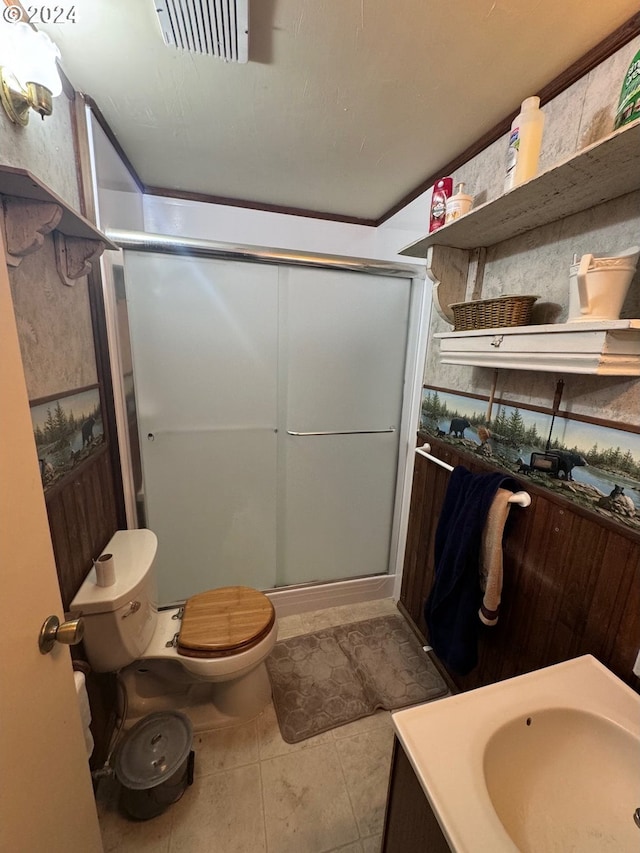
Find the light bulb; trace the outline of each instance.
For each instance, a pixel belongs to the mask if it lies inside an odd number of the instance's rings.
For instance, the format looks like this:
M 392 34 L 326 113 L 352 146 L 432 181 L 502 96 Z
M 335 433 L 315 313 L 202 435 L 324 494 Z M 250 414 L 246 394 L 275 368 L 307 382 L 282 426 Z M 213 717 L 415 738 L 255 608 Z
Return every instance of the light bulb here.
M 46 33 L 32 30 L 28 24 L 21 22 L 10 26 L 13 31 L 13 54 L 10 67 L 16 77 L 24 88 L 29 83 L 35 83 L 48 89 L 54 97 L 60 94 L 62 90 L 62 86 L 56 63 L 60 56 L 60 52 L 58 48 Z
M 43 117 L 52 114 L 52 98 L 60 94 L 63 89 L 56 62 L 61 56 L 56 44 L 44 33 L 33 30 L 25 23 L 8 24 L 0 17 L 0 100 L 11 120 L 25 127 L 28 122 L 30 107 Z

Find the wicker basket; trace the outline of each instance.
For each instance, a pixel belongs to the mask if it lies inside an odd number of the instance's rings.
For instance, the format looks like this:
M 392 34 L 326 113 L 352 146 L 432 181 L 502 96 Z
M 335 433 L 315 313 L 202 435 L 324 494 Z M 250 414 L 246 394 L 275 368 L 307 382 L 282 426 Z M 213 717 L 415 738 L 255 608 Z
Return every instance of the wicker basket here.
M 450 305 L 454 315 L 454 331 L 463 331 L 502 327 L 524 326 L 529 324 L 533 305 L 539 297 L 528 295 L 521 296 L 509 295 L 496 298 L 469 302 L 455 303 Z

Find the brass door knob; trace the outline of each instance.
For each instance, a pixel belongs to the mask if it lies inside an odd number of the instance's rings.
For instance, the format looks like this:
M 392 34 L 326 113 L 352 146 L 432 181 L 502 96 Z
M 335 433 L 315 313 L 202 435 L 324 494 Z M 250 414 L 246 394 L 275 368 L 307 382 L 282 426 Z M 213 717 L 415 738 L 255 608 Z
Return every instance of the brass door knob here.
M 82 641 L 84 634 L 84 622 L 81 617 L 61 623 L 54 614 L 46 619 L 41 629 L 39 639 L 39 649 L 42 654 L 46 654 L 50 652 L 57 641 L 67 645 L 76 645 Z

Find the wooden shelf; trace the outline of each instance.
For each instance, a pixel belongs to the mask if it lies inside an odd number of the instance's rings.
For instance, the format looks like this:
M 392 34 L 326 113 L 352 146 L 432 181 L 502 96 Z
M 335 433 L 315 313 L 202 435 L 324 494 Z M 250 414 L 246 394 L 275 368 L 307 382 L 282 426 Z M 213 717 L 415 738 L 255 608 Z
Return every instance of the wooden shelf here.
M 440 359 L 443 363 L 473 366 L 581 374 L 621 376 L 640 376 L 640 319 L 627 320 L 584 322 L 489 329 L 459 332 L 438 333 L 433 336 L 440 340 Z
M 425 258 L 429 247 L 437 245 L 463 249 L 471 249 L 490 246 L 629 193 L 640 188 L 640 120 L 617 131 L 503 195 L 472 210 L 464 216 L 404 248 L 399 254 L 411 257 Z
M 0 164 L 0 195 L 29 200 L 48 203 L 54 203 L 62 208 L 62 217 L 54 229 L 66 236 L 102 242 L 108 250 L 119 248 L 112 242 L 88 220 L 78 213 L 66 202 L 57 195 L 36 177 L 25 169 Z
M 439 314 L 449 321 L 449 305 L 463 301 L 482 265 L 481 254 L 473 260 L 472 250 L 483 249 L 640 189 L 640 120 L 615 132 L 494 200 L 471 210 L 468 214 L 403 249 L 400 254 L 411 257 L 427 258 L 427 273 L 433 284 L 433 299 Z M 566 323 L 434 334 L 440 342 L 440 360 L 447 364 L 598 375 L 640 376 L 640 320 Z

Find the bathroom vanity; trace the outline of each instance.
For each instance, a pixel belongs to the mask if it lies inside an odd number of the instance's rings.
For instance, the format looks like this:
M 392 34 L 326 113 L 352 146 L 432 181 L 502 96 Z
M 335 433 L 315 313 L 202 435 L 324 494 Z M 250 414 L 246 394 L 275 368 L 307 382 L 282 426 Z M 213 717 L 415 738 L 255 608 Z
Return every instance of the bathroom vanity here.
M 397 736 L 394 743 L 382 848 L 382 853 L 446 853 L 450 853 L 450 848 L 410 762 Z
M 589 654 L 556 665 L 450 697 L 396 712 L 392 716 L 396 736 L 382 848 L 383 853 L 433 853 L 490 851 L 494 853 L 528 853 L 554 849 L 598 853 L 639 850 L 640 828 L 634 815 L 640 803 L 640 696 Z

